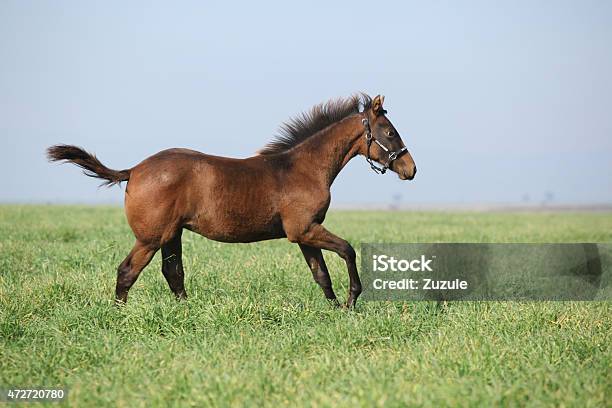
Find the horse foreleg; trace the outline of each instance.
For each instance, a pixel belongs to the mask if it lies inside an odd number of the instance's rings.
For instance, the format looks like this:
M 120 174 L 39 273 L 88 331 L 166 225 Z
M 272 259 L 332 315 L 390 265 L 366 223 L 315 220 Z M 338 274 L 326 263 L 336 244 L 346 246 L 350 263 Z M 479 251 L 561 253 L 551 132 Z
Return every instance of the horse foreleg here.
M 362 288 L 356 265 L 356 253 L 352 246 L 345 240 L 335 235 L 327 230 L 320 224 L 313 224 L 304 230 L 300 228 L 301 232 L 296 233 L 289 228 L 285 228 L 288 233 L 287 235 L 290 241 L 321 249 L 332 251 L 338 254 L 346 262 L 349 278 L 349 291 L 346 306 L 350 308 L 354 307 L 357 299 L 361 292 Z
M 304 244 L 299 244 L 301 250 L 307 263 L 311 269 L 314 280 L 322 289 L 327 299 L 335 306 L 339 306 L 339 303 L 333 290 L 332 283 L 328 270 L 323 257 L 321 249 Z

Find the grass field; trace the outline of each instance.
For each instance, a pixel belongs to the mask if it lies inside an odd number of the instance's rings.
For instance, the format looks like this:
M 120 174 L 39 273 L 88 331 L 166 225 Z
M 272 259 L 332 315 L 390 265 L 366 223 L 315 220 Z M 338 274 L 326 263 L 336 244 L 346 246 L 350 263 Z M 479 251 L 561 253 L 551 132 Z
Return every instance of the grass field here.
M 284 240 L 244 245 L 216 243 L 186 231 L 183 240 L 188 302 L 176 303 L 163 278 L 158 254 L 132 289 L 127 307 L 115 308 L 112 303 L 116 269 L 131 247 L 133 238 L 120 208 L 63 206 L 1 206 L 0 215 L 0 387 L 67 387 L 69 406 L 258 406 L 262 405 L 337 406 L 604 406 L 612 404 L 612 303 L 600 302 L 521 303 L 503 302 L 456 302 L 442 309 L 429 302 L 399 303 L 361 302 L 353 312 L 330 309 L 313 280 L 298 248 Z M 612 242 L 612 213 L 539 214 L 330 212 L 325 225 L 358 247 L 359 242 Z M 345 299 L 348 281 L 343 263 L 334 254 L 326 253 L 337 295 Z

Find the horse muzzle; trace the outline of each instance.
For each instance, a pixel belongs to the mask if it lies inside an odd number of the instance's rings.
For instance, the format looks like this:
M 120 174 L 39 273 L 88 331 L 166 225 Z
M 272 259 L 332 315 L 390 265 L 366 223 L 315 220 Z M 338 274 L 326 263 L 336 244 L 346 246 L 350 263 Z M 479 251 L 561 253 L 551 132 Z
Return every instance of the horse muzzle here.
M 394 164 L 396 168 L 393 169 L 398 175 L 401 180 L 413 180 L 417 172 L 417 168 L 415 163 L 412 157 L 409 152 L 407 152 L 397 159 Z
M 401 170 L 403 171 L 398 172 L 398 175 L 401 180 L 413 180 L 416 174 L 417 170 L 416 166 L 413 166 L 413 167 L 412 171 L 407 171 Z

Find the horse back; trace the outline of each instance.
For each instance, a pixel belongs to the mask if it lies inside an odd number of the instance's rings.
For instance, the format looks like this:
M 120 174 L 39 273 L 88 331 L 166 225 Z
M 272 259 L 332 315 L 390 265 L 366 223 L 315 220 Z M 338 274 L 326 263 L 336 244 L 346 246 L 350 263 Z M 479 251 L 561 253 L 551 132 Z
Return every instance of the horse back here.
M 148 158 L 131 170 L 131 176 L 126 191 L 126 213 L 133 231 L 159 231 L 163 234 L 170 234 L 183 227 L 194 231 L 210 239 L 227 242 L 250 242 L 265 239 L 279 238 L 284 236 L 280 214 L 279 168 L 261 156 L 244 159 L 235 159 L 209 155 L 188 149 L 168 149 Z

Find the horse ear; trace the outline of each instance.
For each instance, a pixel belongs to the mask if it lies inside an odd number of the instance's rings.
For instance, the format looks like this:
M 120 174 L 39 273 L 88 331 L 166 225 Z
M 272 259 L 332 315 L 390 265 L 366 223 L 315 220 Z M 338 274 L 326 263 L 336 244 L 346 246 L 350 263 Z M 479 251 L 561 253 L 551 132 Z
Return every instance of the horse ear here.
M 383 106 L 384 98 L 384 96 L 378 95 L 373 99 L 372 104 L 372 110 L 374 114 L 379 115 L 383 113 L 385 113 Z

